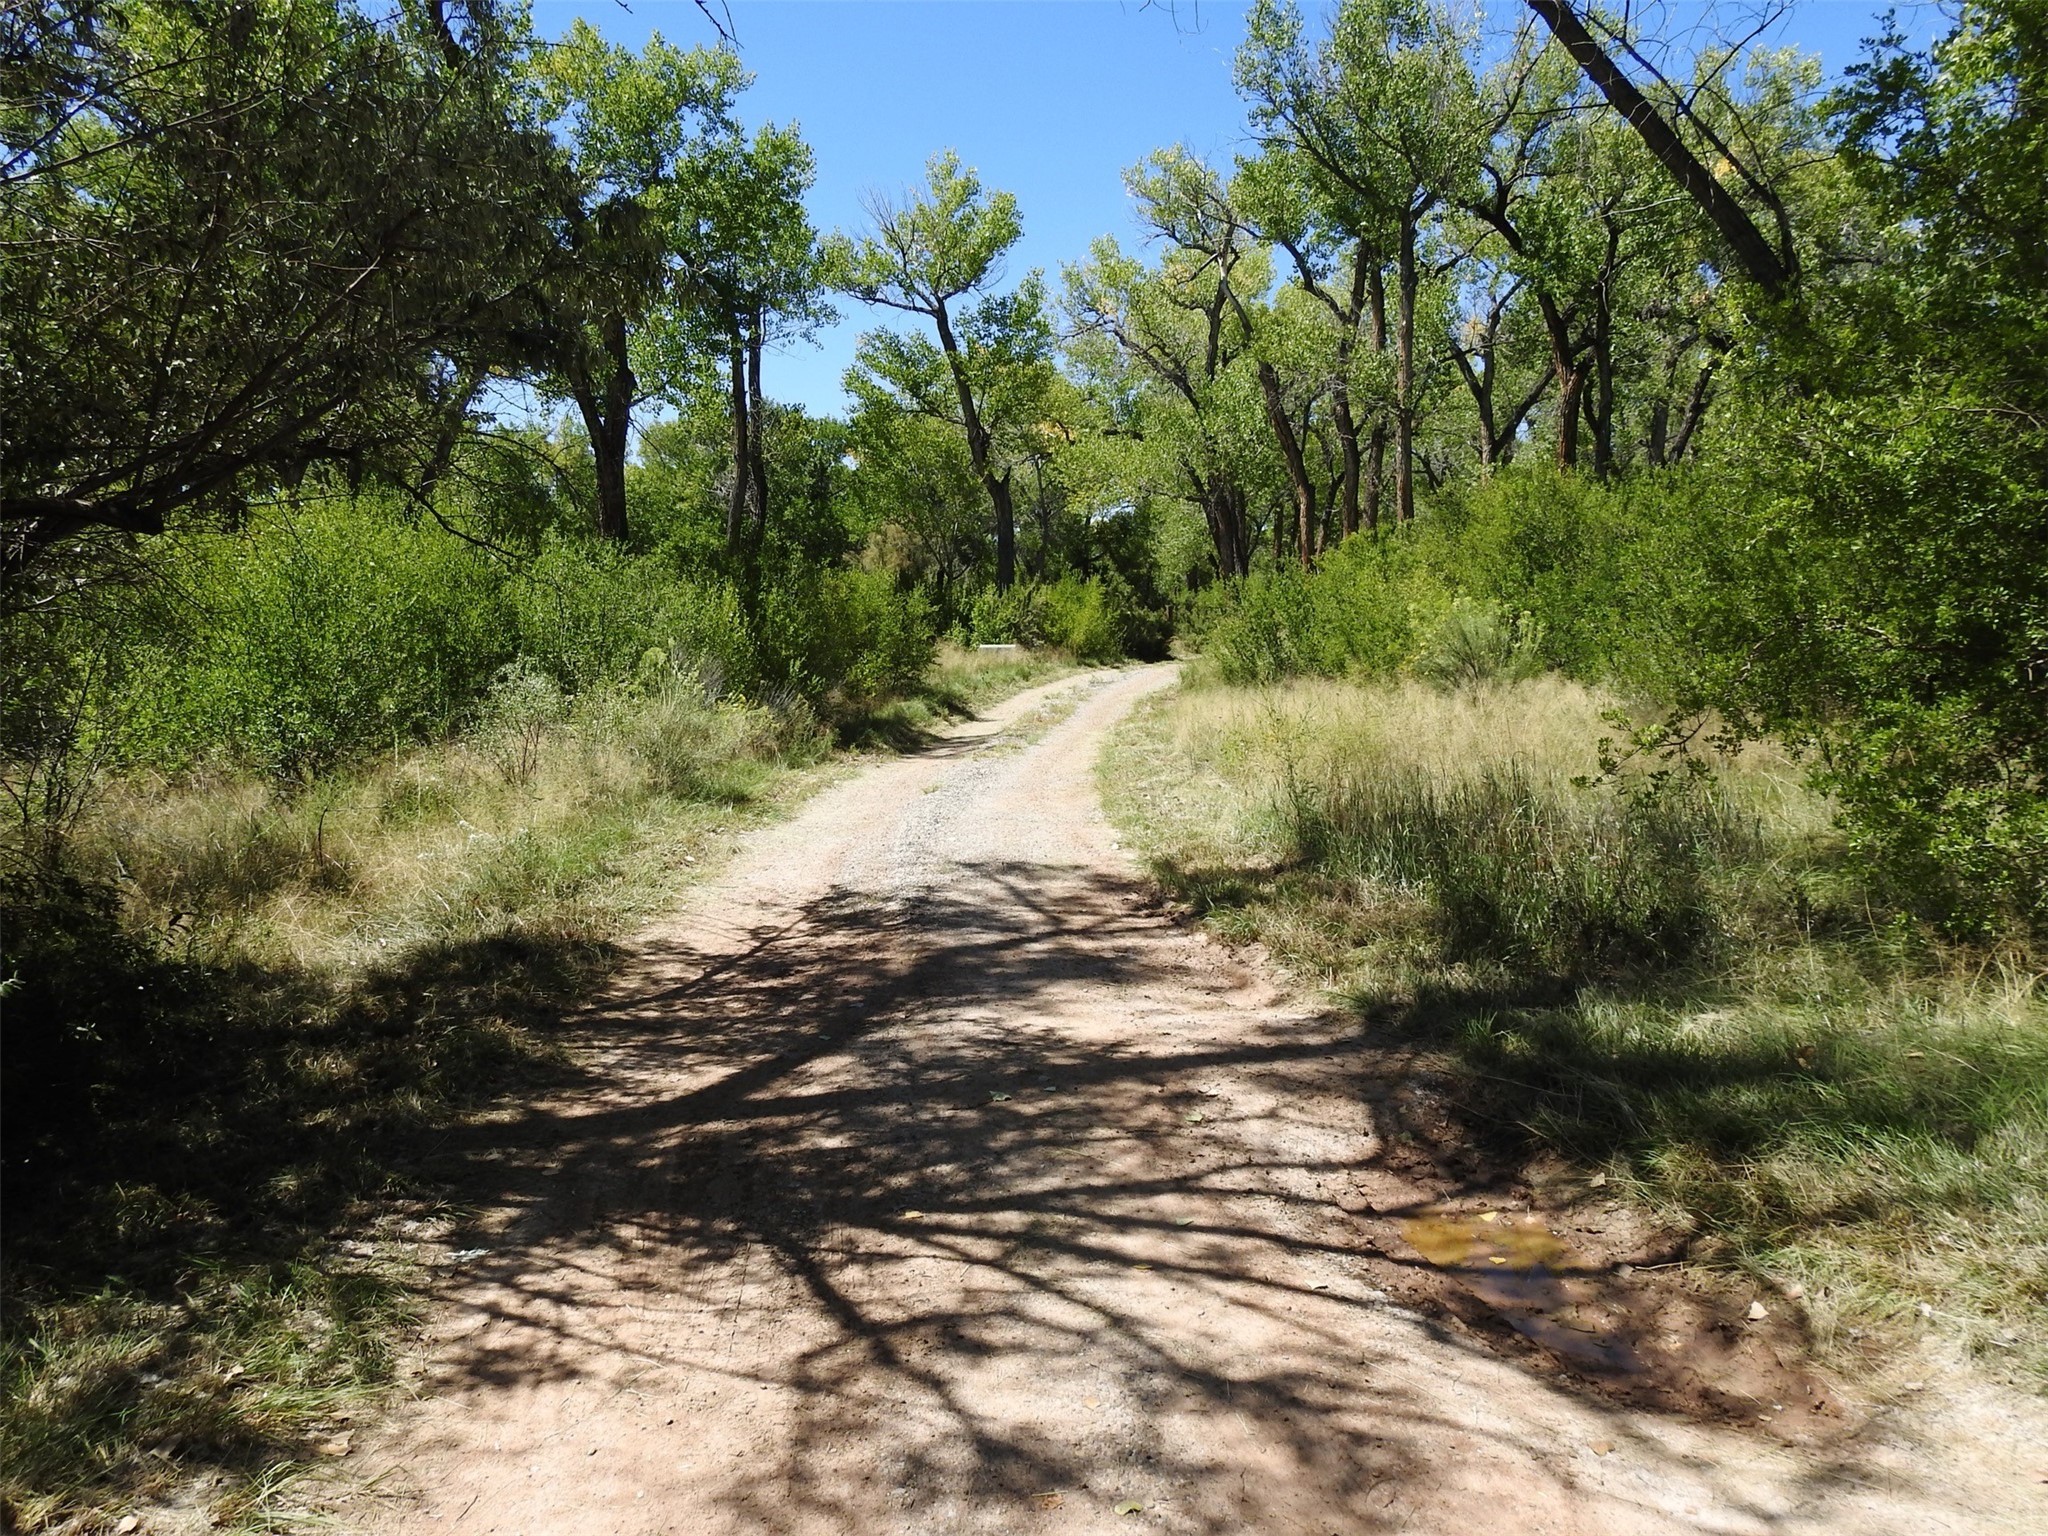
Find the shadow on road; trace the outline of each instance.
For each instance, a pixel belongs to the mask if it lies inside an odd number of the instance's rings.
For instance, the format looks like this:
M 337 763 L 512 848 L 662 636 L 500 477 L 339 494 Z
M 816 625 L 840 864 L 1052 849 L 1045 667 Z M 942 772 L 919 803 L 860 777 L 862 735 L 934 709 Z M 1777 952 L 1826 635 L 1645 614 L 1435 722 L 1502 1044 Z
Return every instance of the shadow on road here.
M 486 1250 L 459 1278 L 509 1325 L 476 1330 L 439 1367 L 442 1391 L 574 1377 L 633 1338 L 652 1373 L 683 1364 L 720 1404 L 762 1390 L 787 1407 L 787 1431 L 724 1486 L 741 1526 L 865 1528 L 879 1506 L 930 1517 L 931 1498 L 1057 1502 L 1117 1469 L 1189 1530 L 1241 1530 L 1276 1485 L 1318 1508 L 1343 1507 L 1356 1530 L 1405 1524 L 1403 1508 L 1456 1473 L 1427 1455 L 1490 1421 L 1493 1452 L 1558 1465 L 1584 1448 L 1544 1443 L 1416 1373 L 1401 1342 L 1429 1332 L 1458 1359 L 1491 1360 L 1468 1336 L 1391 1308 L 1384 1288 L 1403 1270 L 1436 1272 L 1396 1237 L 1400 1208 L 1360 1217 L 1339 1208 L 1397 1145 L 1410 1162 L 1440 1128 L 1402 1122 L 1401 1061 L 1375 1051 L 1355 1020 L 1228 1005 L 1243 983 L 1170 932 L 1138 884 L 1071 868 L 997 862 L 964 868 L 945 890 L 892 903 L 837 893 L 771 924 L 656 958 L 582 1020 L 592 1089 L 455 1132 L 432 1170 L 506 1225 L 462 1239 Z M 1558 1398 L 1603 1415 L 1610 1438 L 1662 1455 L 1621 1407 L 1572 1392 L 1553 1369 Z M 853 1465 L 883 1466 L 891 1489 L 851 1484 Z M 1736 1468 L 1715 1481 L 1759 1522 Z M 655 1327 L 605 1318 L 606 1306 L 661 1314 Z M 1333 1131 L 1319 1107 L 1349 1102 L 1354 1129 Z M 1628 1383 L 1637 1400 L 1656 1403 L 1666 1382 Z

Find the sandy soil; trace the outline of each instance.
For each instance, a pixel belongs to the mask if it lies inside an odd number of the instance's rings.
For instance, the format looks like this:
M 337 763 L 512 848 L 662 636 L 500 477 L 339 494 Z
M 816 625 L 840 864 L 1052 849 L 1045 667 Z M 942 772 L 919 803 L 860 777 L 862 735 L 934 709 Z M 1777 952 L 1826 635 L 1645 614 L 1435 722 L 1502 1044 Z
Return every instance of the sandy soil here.
M 616 985 L 577 1022 L 587 1085 L 459 1132 L 440 1167 L 478 1215 L 450 1240 L 418 1398 L 356 1447 L 342 1525 L 375 1532 L 632 1533 L 1095 1532 L 2048 1532 L 2048 1459 L 2025 1405 L 1977 1396 L 1944 1405 L 1939 1446 L 1910 1413 L 1842 1411 L 1778 1322 L 1750 1333 L 1697 1307 L 1675 1334 L 1567 1250 L 1582 1229 L 1479 1188 L 1453 1189 L 1376 1133 L 1402 1101 L 1354 1023 L 1307 1006 L 1161 912 L 1098 810 L 1092 769 L 1106 729 L 1170 668 L 1073 678 L 1023 695 L 921 755 L 885 762 L 825 792 L 756 842 L 681 915 L 643 936 Z M 1711 1335 L 1730 1339 L 1676 1396 L 1656 1390 L 1671 1346 Z M 1538 1253 L 1563 1289 L 1531 1300 L 1516 1284 L 1520 1252 Z

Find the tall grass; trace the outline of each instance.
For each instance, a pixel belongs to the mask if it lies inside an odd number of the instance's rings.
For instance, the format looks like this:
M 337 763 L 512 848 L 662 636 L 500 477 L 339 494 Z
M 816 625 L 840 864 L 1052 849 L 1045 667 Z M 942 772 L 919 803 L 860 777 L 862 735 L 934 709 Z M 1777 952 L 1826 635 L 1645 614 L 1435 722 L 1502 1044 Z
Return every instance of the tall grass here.
M 1332 783 L 1311 785 L 1290 775 L 1284 798 L 1285 822 L 1295 855 L 1329 876 L 1355 883 L 1364 898 L 1386 886 L 1427 899 L 1447 956 L 1569 976 L 1595 974 L 1625 965 L 1686 960 L 1712 943 L 1718 918 L 1711 877 L 1717 865 L 1744 852 L 1750 830 L 1711 787 L 1691 778 L 1663 780 L 1606 793 L 1542 784 L 1526 762 L 1485 763 L 1472 777 L 1444 783 L 1408 764 L 1353 773 Z
M 1103 770 L 1111 811 L 1172 887 L 1226 935 L 1257 940 L 1393 1034 L 1438 1051 L 1476 1135 L 1507 1155 L 1566 1157 L 1692 1230 L 1691 1259 L 1802 1284 L 1823 1341 L 1844 1347 L 1927 1332 L 1969 1350 L 1991 1371 L 2048 1386 L 2048 1011 L 2039 962 L 2023 950 L 1954 949 L 1899 918 L 1845 857 L 1829 805 L 1806 788 L 1799 765 L 1761 748 L 1696 777 L 1602 783 L 1598 745 L 1617 700 L 1572 682 L 1550 677 L 1450 691 L 1411 682 L 1185 689 L 1132 719 Z

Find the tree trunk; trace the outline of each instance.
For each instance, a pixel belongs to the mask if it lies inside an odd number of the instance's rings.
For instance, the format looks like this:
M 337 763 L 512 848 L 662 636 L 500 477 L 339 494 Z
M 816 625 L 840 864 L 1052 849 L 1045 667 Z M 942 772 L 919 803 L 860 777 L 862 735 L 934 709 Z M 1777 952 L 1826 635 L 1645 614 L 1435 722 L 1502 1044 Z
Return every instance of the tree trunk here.
M 1576 466 L 1580 408 L 1584 379 L 1577 352 L 1572 343 L 1568 322 L 1553 300 L 1539 293 L 1539 306 L 1552 352 L 1553 370 L 1558 384 L 1556 462 L 1559 470 L 1570 470 Z
M 762 315 L 757 308 L 752 314 L 747 343 L 749 414 L 750 426 L 747 462 L 753 491 L 752 527 L 750 531 L 751 548 L 757 558 L 764 540 L 769 509 L 769 487 L 765 433 L 767 422 L 762 382 Z
M 1401 524 L 1412 520 L 1414 513 L 1414 385 L 1415 379 L 1414 338 L 1415 312 L 1419 278 L 1416 249 L 1418 234 L 1416 216 L 1404 217 L 1400 240 L 1397 307 L 1396 409 L 1395 414 L 1396 441 L 1395 464 L 1396 517 Z
M 999 592 L 1007 592 L 1014 585 L 1016 560 L 1015 537 L 1015 522 L 1010 473 L 1006 470 L 1001 477 L 984 473 L 983 480 L 990 496 L 995 516 L 996 583 Z
M 1213 483 L 1196 488 L 1215 550 L 1219 574 L 1226 579 L 1249 575 L 1250 551 L 1244 523 L 1241 497 L 1232 486 Z
M 1339 534 L 1344 538 L 1359 530 L 1361 519 L 1362 464 L 1358 425 L 1351 409 L 1347 388 L 1340 386 L 1333 394 L 1333 421 L 1340 448 L 1341 466 L 1338 488 Z
M 1339 489 L 1340 526 L 1343 537 L 1358 531 L 1361 520 L 1361 463 L 1358 422 L 1353 411 L 1349 391 L 1349 376 L 1358 322 L 1366 314 L 1368 277 L 1377 290 L 1377 266 L 1369 270 L 1368 263 L 1374 255 L 1366 241 L 1360 240 L 1354 245 L 1349 311 L 1339 344 L 1337 374 L 1333 389 L 1332 417 L 1339 443 L 1342 467 Z M 1384 297 L 1378 305 L 1376 347 L 1384 349 Z
M 1607 480 L 1614 472 L 1613 429 L 1614 392 L 1611 310 L 1604 287 L 1597 294 L 1592 352 L 1594 383 L 1594 399 L 1591 411 L 1593 431 L 1593 472 L 1596 478 Z
M 1742 269 L 1768 293 L 1776 297 L 1789 291 L 1797 281 L 1796 253 L 1787 239 L 1783 252 L 1773 248 L 1740 203 L 1698 159 L 1675 130 L 1629 80 L 1588 31 L 1567 0 L 1527 0 L 1529 4 L 1596 87 L 1726 239 Z M 1786 222 L 1785 211 L 1774 195 L 1762 191 L 1779 221 L 1782 236 Z
M 747 379 L 747 352 L 738 322 L 734 320 L 728 335 L 729 367 L 729 400 L 732 467 L 726 514 L 725 536 L 727 555 L 738 562 L 747 554 L 750 530 L 747 512 L 753 454 Z
M 1258 373 L 1269 424 L 1281 448 L 1294 508 L 1298 560 L 1304 571 L 1313 567 L 1314 559 L 1315 497 L 1299 439 L 1285 410 L 1277 368 L 1269 362 L 1258 363 Z M 1276 520 L 1275 541 L 1276 566 L 1281 562 L 1281 543 L 1279 527 Z
M 628 362 L 624 317 L 612 314 L 601 323 L 601 349 L 606 374 L 601 380 L 594 376 L 588 356 L 579 352 L 571 363 L 569 383 L 592 447 L 597 498 L 596 527 L 600 537 L 623 543 L 628 537 L 625 471 L 635 381 Z
M 1498 461 L 1498 437 L 1493 400 L 1494 379 L 1489 348 L 1482 350 L 1478 367 L 1460 345 L 1453 343 L 1452 357 L 1474 403 L 1477 422 L 1479 459 L 1482 470 L 1490 470 Z
M 1708 363 L 1699 370 L 1685 409 L 1681 416 L 1678 429 L 1671 442 L 1668 462 L 1677 463 L 1686 456 L 1695 433 L 1704 417 L 1711 398 L 1711 383 L 1718 363 L 1718 359 Z
M 1376 420 L 1370 429 L 1363 471 L 1361 518 L 1364 529 L 1369 532 L 1376 531 L 1379 526 L 1384 477 L 1384 464 L 1387 436 L 1385 422 Z
M 1015 518 L 1008 470 L 998 477 L 991 466 L 992 439 L 982 423 L 956 339 L 943 303 L 933 308 L 932 315 L 955 388 L 974 470 L 989 495 L 993 512 L 997 591 L 1006 593 L 1015 582 Z

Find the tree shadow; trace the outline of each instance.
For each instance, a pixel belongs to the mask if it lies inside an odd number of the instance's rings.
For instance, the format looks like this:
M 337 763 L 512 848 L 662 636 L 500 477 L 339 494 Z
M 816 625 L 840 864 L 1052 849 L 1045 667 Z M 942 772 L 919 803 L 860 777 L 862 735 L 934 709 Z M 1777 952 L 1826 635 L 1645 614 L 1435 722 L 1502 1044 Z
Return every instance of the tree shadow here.
M 1535 1428 L 1494 1419 L 1477 1431 L 1470 1404 L 1414 1364 L 1418 1337 L 1480 1371 L 1494 1359 L 1473 1337 L 1390 1303 L 1389 1275 L 1440 1271 L 1399 1237 L 1400 1203 L 1374 1212 L 1360 1188 L 1411 1188 L 1389 1148 L 1439 1127 L 1404 1126 L 1398 1063 L 1351 1016 L 1230 1007 L 1247 978 L 1191 967 L 1144 885 L 1068 867 L 1001 862 L 955 867 L 959 878 L 890 902 L 839 891 L 754 926 L 668 936 L 622 970 L 623 983 L 578 1020 L 583 1056 L 600 1065 L 591 1095 L 555 1096 L 450 1133 L 426 1169 L 482 1213 L 444 1290 L 467 1322 L 438 1358 L 432 1388 L 466 1402 L 598 1377 L 685 1396 L 670 1412 L 746 1411 L 745 1390 L 765 1392 L 781 1417 L 718 1496 L 737 1527 L 862 1529 L 1036 1498 L 1170 1502 L 1179 1528 L 1221 1532 L 1269 1522 L 1272 1497 L 1346 1511 L 1355 1530 L 1403 1527 L 1446 1480 L 1430 1448 L 1485 1437 L 1496 1454 L 1533 1464 L 1556 1453 Z M 1671 1455 L 1577 1379 L 1643 1372 L 1650 1316 L 1613 1321 L 1622 1356 L 1549 1369 L 1556 1397 L 1661 1460 Z M 1685 1471 L 1765 1524 L 1771 1515 L 1734 1467 Z M 1319 1107 L 1359 1102 L 1363 1090 L 1379 1120 L 1332 1132 Z M 1431 1190 L 1431 1202 L 1492 1190 L 1490 1168 Z M 1630 1389 L 1654 1406 L 1654 1380 Z

